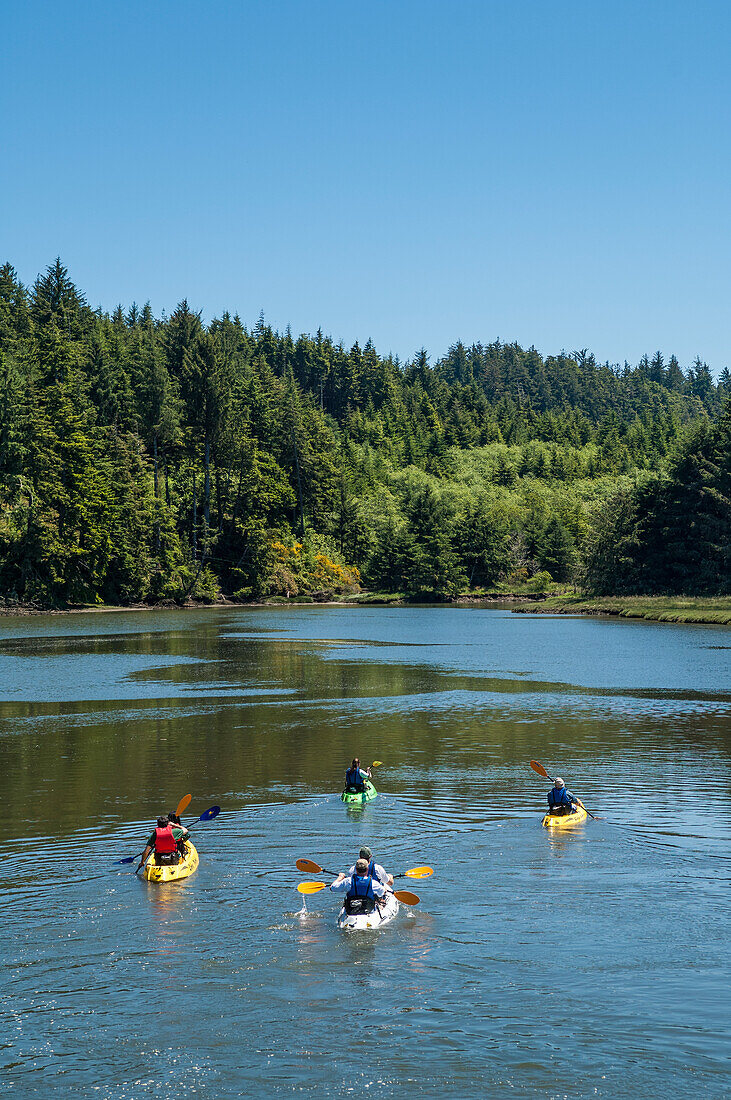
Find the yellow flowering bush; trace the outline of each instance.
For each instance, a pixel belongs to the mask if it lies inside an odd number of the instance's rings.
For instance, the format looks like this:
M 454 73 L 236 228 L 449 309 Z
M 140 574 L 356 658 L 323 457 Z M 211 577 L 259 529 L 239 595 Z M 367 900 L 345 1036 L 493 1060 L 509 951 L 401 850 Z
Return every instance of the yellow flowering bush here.
M 268 589 L 271 594 L 290 596 L 313 593 L 350 593 L 359 591 L 361 577 L 358 569 L 343 562 L 333 547 L 322 547 L 323 539 L 319 538 L 309 545 L 299 541 L 287 545 L 283 540 L 273 540 L 270 545 L 274 561 L 269 577 Z

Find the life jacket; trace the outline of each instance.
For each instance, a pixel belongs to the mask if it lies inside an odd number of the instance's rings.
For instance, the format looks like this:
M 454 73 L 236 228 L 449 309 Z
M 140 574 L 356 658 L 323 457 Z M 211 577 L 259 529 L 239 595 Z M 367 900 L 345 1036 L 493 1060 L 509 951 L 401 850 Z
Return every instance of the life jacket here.
M 550 809 L 551 807 L 565 805 L 570 807 L 572 803 L 572 798 L 570 793 L 565 786 L 559 789 L 553 788 L 548 792 L 548 804 Z
M 364 789 L 364 782 L 359 768 L 351 768 L 346 771 L 346 788 Z
M 156 828 L 155 833 L 155 841 L 154 846 L 156 854 L 169 854 L 177 851 L 177 846 L 173 835 L 172 828 L 169 824 L 164 828 Z
M 351 884 L 347 894 L 347 899 L 359 898 L 364 899 L 368 899 L 374 902 L 376 897 L 373 887 L 373 878 L 370 873 L 364 876 L 359 876 L 354 873 L 351 877 Z

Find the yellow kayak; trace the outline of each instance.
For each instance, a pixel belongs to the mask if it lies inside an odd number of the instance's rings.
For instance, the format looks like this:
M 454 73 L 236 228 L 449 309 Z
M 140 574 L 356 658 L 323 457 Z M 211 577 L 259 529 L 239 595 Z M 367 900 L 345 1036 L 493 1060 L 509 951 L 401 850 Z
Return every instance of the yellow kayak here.
M 188 877 L 195 872 L 199 863 L 198 852 L 192 843 L 186 842 L 179 864 L 158 866 L 154 861 L 154 855 L 142 870 L 143 877 L 148 881 L 160 883 L 178 881 Z
M 574 813 L 561 815 L 546 813 L 542 821 L 544 827 L 555 829 L 562 829 L 569 828 L 582 823 L 587 819 L 587 811 L 580 806 L 577 806 Z

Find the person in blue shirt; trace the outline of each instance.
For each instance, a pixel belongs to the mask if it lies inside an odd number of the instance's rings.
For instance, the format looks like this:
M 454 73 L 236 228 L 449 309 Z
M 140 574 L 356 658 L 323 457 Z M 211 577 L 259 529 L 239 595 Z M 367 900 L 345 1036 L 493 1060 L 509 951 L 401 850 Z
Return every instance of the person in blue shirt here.
M 566 815 L 575 812 L 576 808 L 576 798 L 566 787 L 564 781 L 561 777 L 556 777 L 554 781 L 554 787 L 548 794 L 549 813 L 557 815 Z
M 344 905 L 347 913 L 366 912 L 372 912 L 376 905 L 389 891 L 385 885 L 369 873 L 369 864 L 367 860 L 358 858 L 355 865 L 355 872 L 351 875 L 346 875 L 341 872 L 330 886 L 332 892 L 346 894 Z
M 353 758 L 350 769 L 346 770 L 345 783 L 345 788 L 346 792 L 362 792 L 365 788 L 365 781 L 371 777 L 371 769 L 369 768 L 364 772 L 360 767 L 360 762 L 358 758 Z

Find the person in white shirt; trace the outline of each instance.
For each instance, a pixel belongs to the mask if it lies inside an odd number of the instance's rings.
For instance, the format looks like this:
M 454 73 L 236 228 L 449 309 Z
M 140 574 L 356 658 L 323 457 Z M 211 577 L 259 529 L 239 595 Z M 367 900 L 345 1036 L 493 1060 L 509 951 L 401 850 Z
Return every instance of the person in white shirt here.
M 372 858 L 372 851 L 368 846 L 362 846 L 359 853 L 359 858 L 367 861 L 368 865 L 368 874 L 375 878 L 380 882 L 389 887 L 393 887 L 394 879 L 393 875 L 386 872 L 384 868 L 376 863 Z M 355 872 L 355 864 L 349 870 L 348 874 L 352 876 Z

